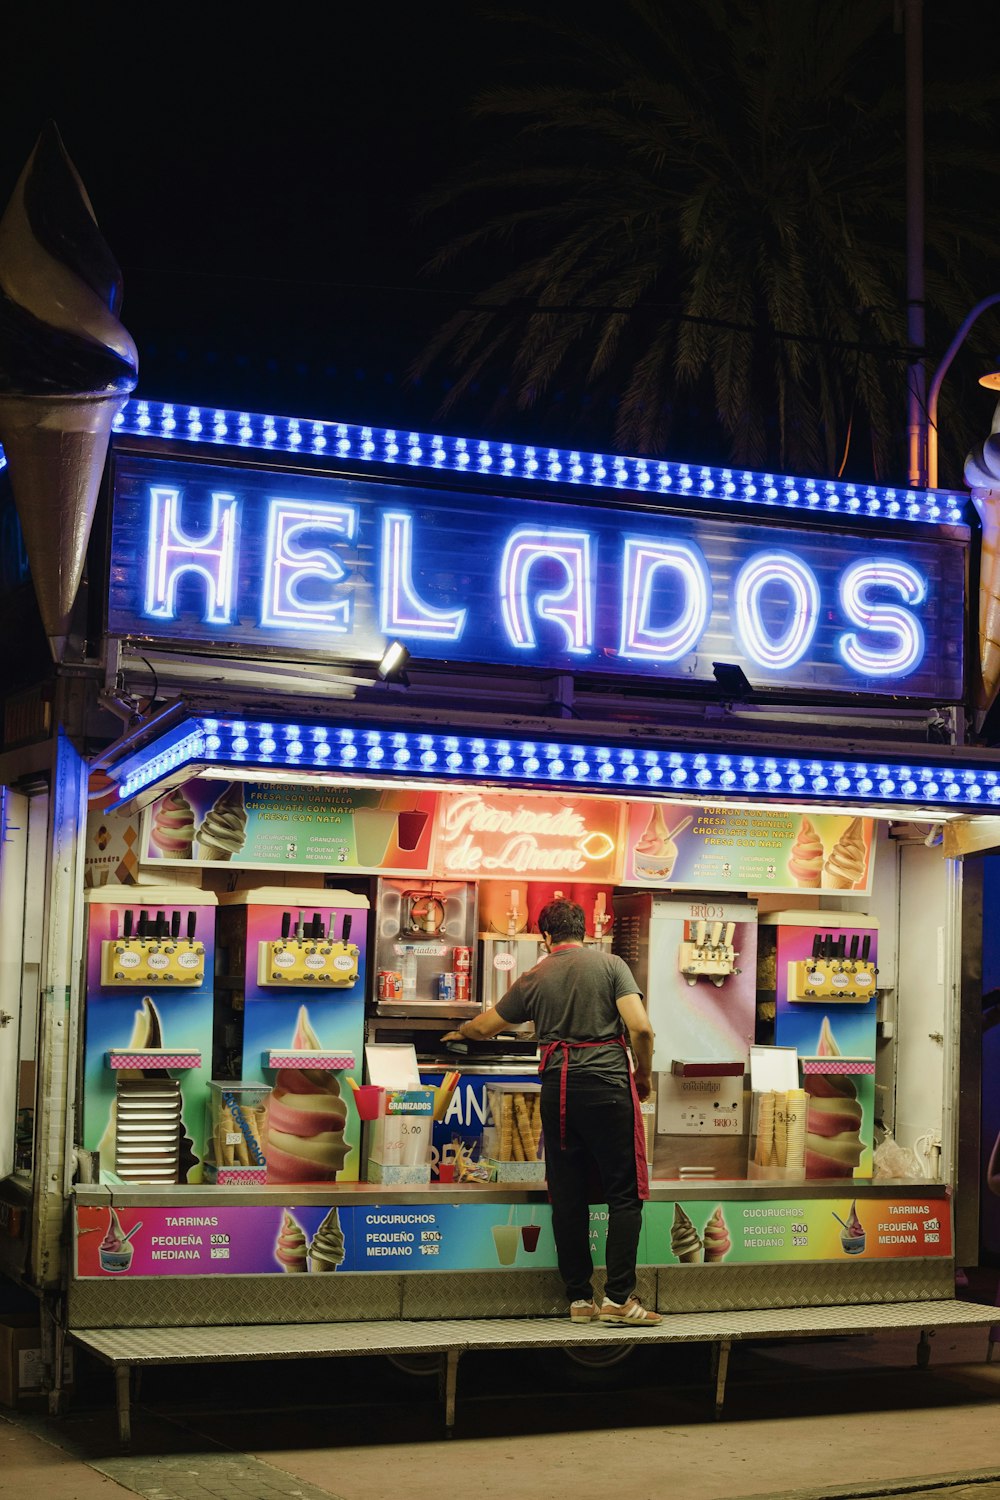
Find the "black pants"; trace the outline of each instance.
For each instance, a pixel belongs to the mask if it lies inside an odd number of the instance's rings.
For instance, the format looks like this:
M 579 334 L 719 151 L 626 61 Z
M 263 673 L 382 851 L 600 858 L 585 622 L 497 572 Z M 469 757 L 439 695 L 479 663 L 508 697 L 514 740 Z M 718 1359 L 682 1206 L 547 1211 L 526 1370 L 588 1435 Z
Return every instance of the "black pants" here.
M 570 1300 L 591 1299 L 593 1263 L 590 1250 L 589 1213 L 593 1167 L 597 1167 L 608 1208 L 605 1296 L 622 1303 L 635 1291 L 637 1253 L 642 1214 L 636 1176 L 633 1101 L 627 1079 L 618 1082 L 594 1077 L 575 1078 L 572 1066 L 567 1080 L 566 1147 L 560 1145 L 559 1068 L 546 1069 L 542 1079 L 541 1116 L 545 1145 L 546 1169 L 558 1263 Z

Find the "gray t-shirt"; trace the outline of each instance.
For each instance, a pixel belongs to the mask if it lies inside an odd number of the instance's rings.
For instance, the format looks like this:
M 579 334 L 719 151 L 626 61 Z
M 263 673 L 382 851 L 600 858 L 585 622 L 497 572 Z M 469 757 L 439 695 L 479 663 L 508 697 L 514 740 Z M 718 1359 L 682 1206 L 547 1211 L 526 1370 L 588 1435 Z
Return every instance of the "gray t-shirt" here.
M 569 1048 L 568 1061 L 573 1072 L 625 1080 L 628 1070 L 627 1056 L 618 1038 L 627 1034 L 617 1008 L 617 1001 L 625 995 L 640 993 L 634 977 L 623 959 L 593 947 L 569 946 L 555 950 L 517 980 L 496 1007 L 502 1019 L 512 1023 L 534 1022 L 536 1037 L 542 1045 L 552 1041 L 609 1041 L 608 1046 Z M 550 1059 L 546 1071 L 562 1068 L 563 1054 L 559 1048 Z

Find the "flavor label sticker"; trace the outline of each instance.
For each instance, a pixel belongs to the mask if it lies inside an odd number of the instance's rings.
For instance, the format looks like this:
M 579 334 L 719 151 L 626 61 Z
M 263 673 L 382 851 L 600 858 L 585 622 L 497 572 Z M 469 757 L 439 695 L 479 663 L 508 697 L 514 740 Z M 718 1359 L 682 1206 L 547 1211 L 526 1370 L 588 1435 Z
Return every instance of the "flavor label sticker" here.
M 763 808 L 639 801 L 628 803 L 624 884 L 671 889 L 751 890 L 794 893 L 806 890 L 845 891 L 870 895 L 873 860 L 874 819 L 835 814 L 808 814 Z

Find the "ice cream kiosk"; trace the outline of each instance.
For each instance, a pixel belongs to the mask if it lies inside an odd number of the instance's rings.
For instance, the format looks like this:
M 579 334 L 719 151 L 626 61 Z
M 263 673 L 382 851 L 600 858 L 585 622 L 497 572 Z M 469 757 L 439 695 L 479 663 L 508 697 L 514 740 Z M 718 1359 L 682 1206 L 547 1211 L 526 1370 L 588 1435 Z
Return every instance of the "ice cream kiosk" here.
M 970 539 L 964 496 L 173 404 L 119 393 L 89 583 L 100 626 L 88 628 L 73 597 L 48 617 L 58 680 L 93 659 L 87 690 L 60 695 L 48 797 L 45 984 L 65 986 L 72 1024 L 21 1037 L 41 1070 L 32 1154 L 20 1178 L 30 1229 L 18 1274 L 65 1309 L 64 1331 L 186 1327 L 210 1340 L 221 1326 L 547 1317 L 564 1313 L 545 1187 L 535 1041 L 522 1029 L 458 1052 L 441 1038 L 540 960 L 538 910 L 558 893 L 584 906 L 588 939 L 629 962 L 654 1022 L 656 1089 L 645 1120 L 653 1191 L 644 1215 L 640 1294 L 670 1313 L 945 1303 L 970 1246 L 978 1177 L 969 1163 L 958 1078 L 973 1066 L 962 1008 L 982 930 L 960 856 L 998 822 L 1000 774 L 992 754 L 965 742 L 964 701 L 979 672 L 965 652 L 965 585 Z M 1 430 L 20 507 L 33 481 L 8 424 Z M 80 724 L 103 712 L 102 747 L 81 755 Z M 600 1264 L 606 1218 L 595 1202 L 592 1243 Z M 996 664 L 985 662 L 980 706 L 996 691 Z M 391 646 L 408 673 L 377 671 Z

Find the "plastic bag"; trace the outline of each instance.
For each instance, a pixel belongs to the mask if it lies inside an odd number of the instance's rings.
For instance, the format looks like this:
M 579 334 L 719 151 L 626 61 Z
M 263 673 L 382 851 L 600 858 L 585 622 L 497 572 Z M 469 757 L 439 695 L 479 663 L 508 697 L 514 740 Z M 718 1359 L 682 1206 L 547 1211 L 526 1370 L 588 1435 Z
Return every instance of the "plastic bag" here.
M 918 1157 L 912 1149 L 902 1146 L 893 1139 L 891 1131 L 886 1130 L 884 1138 L 875 1149 L 873 1156 L 873 1180 L 925 1180 L 925 1173 Z

